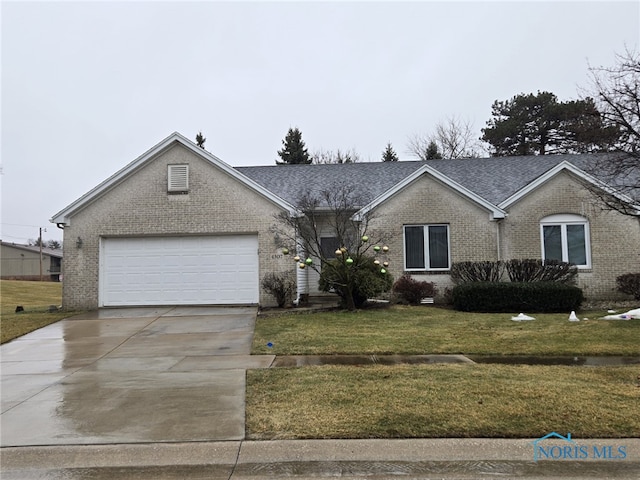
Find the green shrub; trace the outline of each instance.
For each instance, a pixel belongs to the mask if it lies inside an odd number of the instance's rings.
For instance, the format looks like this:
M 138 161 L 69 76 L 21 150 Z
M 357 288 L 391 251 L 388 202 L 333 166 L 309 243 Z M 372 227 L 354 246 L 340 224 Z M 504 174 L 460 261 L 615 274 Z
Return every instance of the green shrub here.
M 393 283 L 393 278 L 388 272 L 383 274 L 379 265 L 374 264 L 374 258 L 362 255 L 355 260 L 353 264 L 347 266 L 342 259 L 336 259 L 324 264 L 320 275 L 319 286 L 320 290 L 327 292 L 332 291 L 340 295 L 342 307 L 349 308 L 349 301 L 351 297 L 356 308 L 360 308 L 369 298 L 374 298 L 390 290 Z
M 616 278 L 617 288 L 620 292 L 627 294 L 633 295 L 635 300 L 640 300 L 640 273 L 630 273 L 621 275 Z
M 454 287 L 452 293 L 453 306 L 456 310 L 482 312 L 567 312 L 578 309 L 583 300 L 583 293 L 580 288 L 562 283 L 554 282 L 477 282 L 459 285 Z
M 513 259 L 505 262 L 505 268 L 511 282 L 547 282 L 574 283 L 578 273 L 576 265 L 565 262 L 554 260 L 526 259 Z
M 466 262 L 456 262 L 452 264 L 451 271 L 451 279 L 455 284 L 459 284 L 471 282 L 496 282 L 500 281 L 504 267 L 502 262 L 498 261 L 480 261 L 474 262 L 468 261 Z
M 268 293 L 274 296 L 279 307 L 283 307 L 290 304 L 293 299 L 293 295 L 296 290 L 296 282 L 292 273 L 278 273 L 270 272 L 263 277 L 262 284 L 262 288 Z
M 403 274 L 393 285 L 392 291 L 400 301 L 413 305 L 419 305 L 422 299 L 436 296 L 435 283 L 415 280 L 408 274 Z

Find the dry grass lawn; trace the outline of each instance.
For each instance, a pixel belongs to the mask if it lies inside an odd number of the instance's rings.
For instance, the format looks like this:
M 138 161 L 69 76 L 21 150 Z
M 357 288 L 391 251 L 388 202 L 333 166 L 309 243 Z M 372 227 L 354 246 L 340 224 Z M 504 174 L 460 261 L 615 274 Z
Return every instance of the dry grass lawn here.
M 69 312 L 57 312 L 49 313 L 48 309 L 50 305 L 60 306 L 62 295 L 62 284 L 57 282 L 41 282 L 0 280 L 1 307 L 0 330 L 1 344 L 73 314 Z M 19 313 L 15 312 L 17 305 L 23 306 L 24 312 Z
M 640 437 L 640 384 L 638 367 L 589 367 L 478 365 L 425 365 L 379 366 L 334 366 L 253 370 L 248 372 L 246 427 L 250 439 L 340 438 L 488 437 L 537 438 L 552 431 L 571 432 L 575 438 Z
M 532 314 L 537 320 L 525 322 L 510 321 L 512 314 L 468 313 L 430 306 L 412 307 L 395 306 L 388 308 L 351 312 L 339 311 L 308 314 L 289 314 L 277 317 L 258 318 L 253 346 L 253 354 L 273 353 L 278 355 L 305 354 L 446 354 L 507 355 L 563 355 L 574 356 L 607 355 L 640 356 L 640 321 L 603 321 L 596 318 L 606 315 L 605 311 L 579 312 L 580 318 L 589 317 L 586 321 L 568 322 L 569 314 Z

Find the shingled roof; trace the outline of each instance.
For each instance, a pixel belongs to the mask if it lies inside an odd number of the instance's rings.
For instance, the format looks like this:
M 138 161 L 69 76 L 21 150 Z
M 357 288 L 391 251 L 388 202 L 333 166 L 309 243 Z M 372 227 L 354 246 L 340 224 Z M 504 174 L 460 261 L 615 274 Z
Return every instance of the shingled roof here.
M 545 156 L 525 156 L 478 158 L 448 160 L 383 162 L 309 165 L 282 165 L 247 167 L 236 167 L 237 170 L 284 200 L 295 206 L 304 194 L 316 195 L 322 191 L 332 189 L 344 184 L 350 185 L 353 189 L 354 193 L 368 202 L 378 197 L 415 172 L 426 164 L 491 203 L 497 205 L 534 181 L 546 172 L 563 162 L 568 162 L 582 171 L 592 159 L 594 155 L 547 155 Z

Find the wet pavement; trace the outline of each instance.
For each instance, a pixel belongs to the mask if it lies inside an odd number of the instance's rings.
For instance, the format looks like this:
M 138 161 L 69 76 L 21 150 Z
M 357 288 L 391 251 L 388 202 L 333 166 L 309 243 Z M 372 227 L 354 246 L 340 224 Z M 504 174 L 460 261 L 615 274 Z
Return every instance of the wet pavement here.
M 587 448 L 626 447 L 625 459 L 534 461 L 532 440 L 522 439 L 306 440 L 244 441 L 245 369 L 326 364 L 473 363 L 472 359 L 459 355 L 377 356 L 250 356 L 256 310 L 251 308 L 178 308 L 107 309 L 66 319 L 0 346 L 2 401 L 0 451 L 1 479 L 198 479 L 268 479 L 276 478 L 317 479 L 326 477 L 388 479 L 570 478 L 640 479 L 640 439 L 577 440 Z
M 102 310 L 69 318 L 36 331 L 1 346 L 2 385 L 1 446 L 10 446 L 239 440 L 244 438 L 245 374 L 247 368 L 269 367 L 274 356 L 249 356 L 256 316 L 256 308 L 179 307 L 175 308 L 139 308 Z
M 244 441 L 119 445 L 98 445 L 9 448 L 2 450 L 2 480 L 57 479 L 83 479 L 102 480 L 120 478 L 144 480 L 159 479 L 204 479 L 225 480 L 293 478 L 297 480 L 331 478 L 354 479 L 517 479 L 638 479 L 640 471 L 640 439 L 619 439 L 575 440 L 587 452 L 598 446 L 601 452 L 608 445 L 626 447 L 627 457 L 623 459 L 590 458 L 579 462 L 574 459 L 534 460 L 534 445 L 531 439 L 398 439 L 394 440 L 308 440 Z M 551 441 L 556 448 L 563 449 L 564 443 Z
M 610 356 L 589 356 L 585 357 L 569 356 L 504 356 L 470 355 L 467 357 L 475 363 L 486 363 L 516 365 L 554 365 L 577 366 L 619 366 L 640 364 L 640 357 Z
M 376 365 L 424 364 L 443 363 L 475 363 L 464 355 L 278 355 L 273 362 L 272 367 L 295 367 L 310 366 L 333 365 Z

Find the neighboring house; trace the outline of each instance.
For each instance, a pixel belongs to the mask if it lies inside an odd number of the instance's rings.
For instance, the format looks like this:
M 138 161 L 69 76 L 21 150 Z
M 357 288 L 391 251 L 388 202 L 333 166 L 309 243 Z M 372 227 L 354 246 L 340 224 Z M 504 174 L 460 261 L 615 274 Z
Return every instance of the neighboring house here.
M 42 279 L 48 281 L 60 281 L 62 259 L 63 257 L 62 250 L 47 248 L 42 248 L 42 258 L 40 255 L 40 248 L 37 246 L 33 246 L 10 243 L 2 241 L 0 254 L 1 262 L 0 270 L 2 279 L 27 280 L 40 280 L 42 275 Z
M 274 304 L 274 299 L 260 288 L 260 279 L 270 271 L 293 271 L 296 265 L 276 247 L 272 228 L 279 213 L 294 214 L 300 196 L 347 184 L 364 199 L 360 208 L 377 214 L 376 227 L 390 234 L 389 272 L 396 277 L 407 271 L 417 278 L 435 282 L 442 292 L 450 284 L 449 272 L 452 262 L 520 258 L 550 258 L 571 261 L 579 266 L 578 282 L 589 299 L 617 299 L 615 279 L 619 274 L 640 271 L 640 216 L 627 216 L 600 209 L 584 183 L 599 184 L 583 170 L 591 156 L 573 155 L 319 165 L 289 165 L 233 168 L 176 132 L 55 215 L 51 220 L 64 230 L 64 270 L 63 303 L 66 308 L 93 308 L 107 306 L 226 304 Z M 317 276 L 298 269 L 298 293 L 317 292 Z M 329 231 L 326 245 L 333 247 Z

